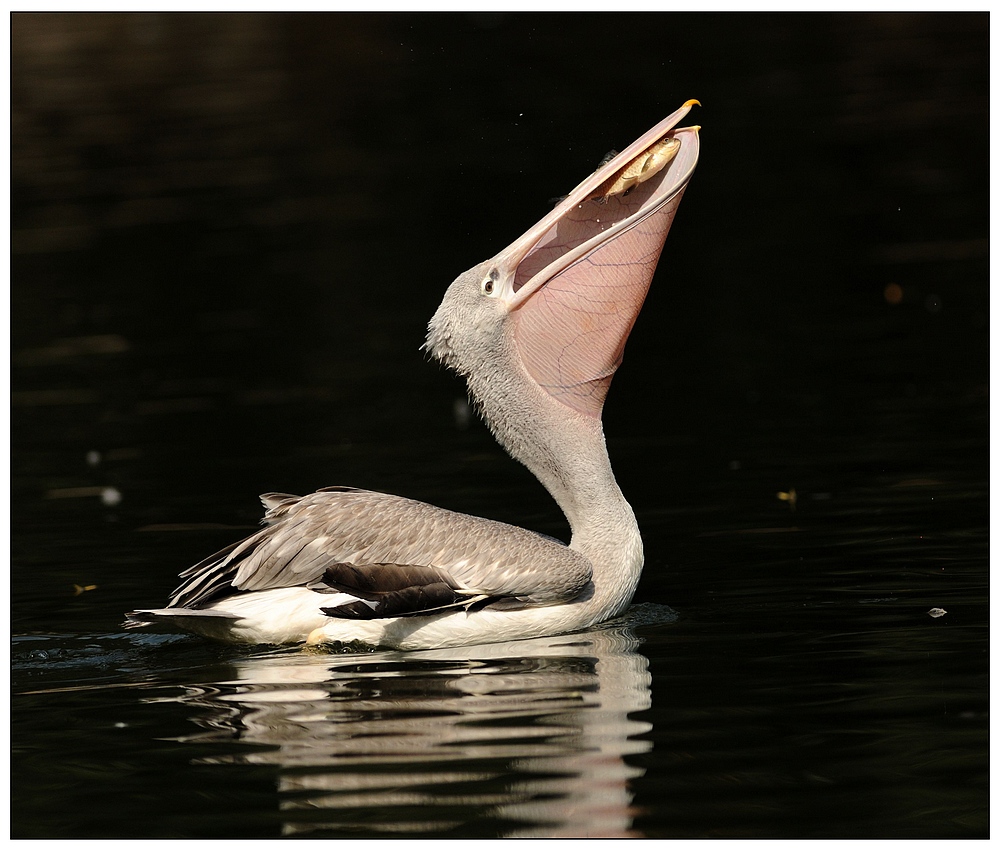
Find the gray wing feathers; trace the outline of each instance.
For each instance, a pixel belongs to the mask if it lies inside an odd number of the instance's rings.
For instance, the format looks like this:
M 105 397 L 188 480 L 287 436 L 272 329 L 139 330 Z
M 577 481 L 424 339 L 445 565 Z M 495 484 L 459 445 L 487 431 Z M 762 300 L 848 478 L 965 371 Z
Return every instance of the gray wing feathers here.
M 371 601 L 379 594 L 382 608 L 401 615 L 409 605 L 422 612 L 477 601 L 505 599 L 507 604 L 544 605 L 566 601 L 580 592 L 591 579 L 590 562 L 565 545 L 518 527 L 454 512 L 388 494 L 345 488 L 328 488 L 303 497 L 272 493 L 260 497 L 266 508 L 264 529 L 184 572 L 187 581 L 175 591 L 170 607 L 205 605 L 236 593 L 306 585 L 314 590 L 343 591 Z M 387 593 L 396 595 L 392 604 L 385 603 Z M 342 612 L 342 616 L 372 616 Z

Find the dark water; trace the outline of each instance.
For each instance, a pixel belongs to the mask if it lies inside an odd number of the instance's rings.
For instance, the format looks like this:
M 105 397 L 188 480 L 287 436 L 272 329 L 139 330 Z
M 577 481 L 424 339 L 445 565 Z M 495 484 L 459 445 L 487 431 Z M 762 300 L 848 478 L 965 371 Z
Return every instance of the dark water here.
M 12 25 L 12 834 L 16 837 L 359 837 L 632 836 L 647 837 L 984 837 L 988 835 L 988 16 L 14 16 Z M 291 649 L 222 647 L 187 637 L 123 633 L 121 612 L 164 602 L 179 570 L 255 527 L 258 493 L 347 484 L 390 491 L 564 536 L 566 527 L 542 488 L 461 415 L 462 387 L 419 353 L 425 323 L 452 277 L 509 243 L 600 160 L 693 96 L 701 100 L 702 159 L 678 216 L 604 416 L 613 463 L 642 526 L 648 563 L 633 609 L 619 622 L 581 635 L 447 652 L 330 655 Z

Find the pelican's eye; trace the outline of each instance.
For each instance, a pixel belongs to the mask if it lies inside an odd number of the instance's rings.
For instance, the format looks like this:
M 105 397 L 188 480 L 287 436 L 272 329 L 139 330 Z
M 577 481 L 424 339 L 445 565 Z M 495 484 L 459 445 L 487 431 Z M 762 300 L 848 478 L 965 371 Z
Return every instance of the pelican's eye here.
M 481 289 L 482 293 L 488 296 L 493 296 L 498 291 L 498 287 L 492 276 L 485 277 L 481 284 Z

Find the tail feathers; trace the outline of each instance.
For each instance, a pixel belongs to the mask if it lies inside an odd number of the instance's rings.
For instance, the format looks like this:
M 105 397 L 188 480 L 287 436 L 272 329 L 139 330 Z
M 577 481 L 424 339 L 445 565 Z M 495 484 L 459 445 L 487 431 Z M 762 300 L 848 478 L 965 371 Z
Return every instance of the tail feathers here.
M 186 619 L 193 619 L 239 620 L 240 616 L 227 612 L 214 609 L 165 608 L 161 609 L 137 610 L 126 614 L 126 620 L 122 626 L 129 628 L 138 628 L 150 626 L 154 624 L 166 624 L 181 625 L 177 622 Z

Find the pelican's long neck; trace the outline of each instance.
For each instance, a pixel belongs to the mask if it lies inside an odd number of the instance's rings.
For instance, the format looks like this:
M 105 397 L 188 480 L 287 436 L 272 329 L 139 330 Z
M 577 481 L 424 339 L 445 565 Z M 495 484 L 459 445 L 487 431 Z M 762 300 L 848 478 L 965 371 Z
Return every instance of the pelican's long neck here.
M 468 385 L 495 437 L 514 458 L 524 464 L 540 480 L 562 509 L 572 529 L 571 547 L 589 559 L 593 565 L 595 590 L 593 604 L 605 610 L 605 616 L 612 616 L 627 605 L 635 589 L 643 563 L 642 544 L 634 513 L 620 490 L 610 465 L 601 420 L 569 409 L 540 389 L 517 362 L 490 376 L 468 376 Z

